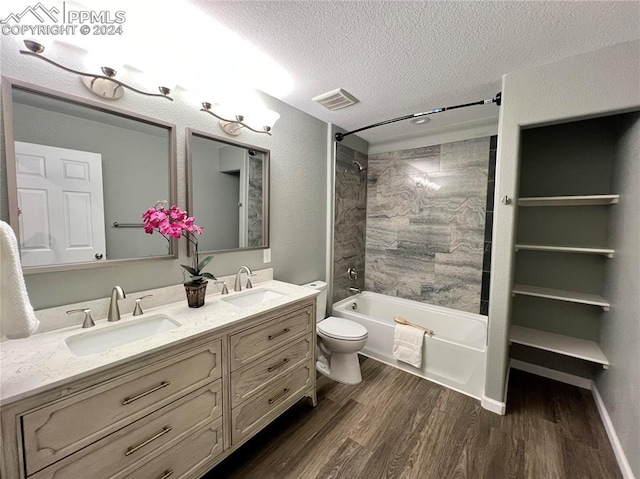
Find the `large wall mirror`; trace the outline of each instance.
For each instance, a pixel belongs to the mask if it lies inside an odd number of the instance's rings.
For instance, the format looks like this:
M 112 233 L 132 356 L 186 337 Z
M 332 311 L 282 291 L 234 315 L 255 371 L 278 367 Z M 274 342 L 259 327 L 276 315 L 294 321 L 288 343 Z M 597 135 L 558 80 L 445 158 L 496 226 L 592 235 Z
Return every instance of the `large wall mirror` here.
M 85 268 L 111 264 L 115 261 L 135 261 L 177 257 L 176 241 L 169 242 L 160 235 L 147 235 L 142 228 L 141 213 L 163 198 L 175 204 L 176 133 L 174 125 L 126 112 L 110 106 L 4 78 L 3 89 L 9 220 L 18 237 L 25 273 Z
M 256 249 L 269 247 L 269 151 L 249 145 L 233 142 L 190 129 L 186 129 L 188 182 L 188 213 L 196 218 L 196 223 L 205 228 L 199 240 L 199 250 L 205 252 L 216 252 L 243 249 Z

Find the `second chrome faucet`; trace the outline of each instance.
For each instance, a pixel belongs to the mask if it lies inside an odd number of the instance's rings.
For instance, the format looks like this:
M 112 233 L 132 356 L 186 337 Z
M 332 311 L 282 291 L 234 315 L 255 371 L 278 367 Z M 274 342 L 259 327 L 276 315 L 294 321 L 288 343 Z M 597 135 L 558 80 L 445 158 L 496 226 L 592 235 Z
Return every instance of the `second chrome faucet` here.
M 252 287 L 251 278 L 253 274 L 250 268 L 246 266 L 241 266 L 239 269 L 235 279 L 234 291 L 242 291 L 241 278 L 241 273 L 246 270 L 247 276 L 247 281 L 246 288 L 251 289 Z
M 120 321 L 120 313 L 118 305 L 118 300 L 123 300 L 126 296 L 124 292 L 120 286 L 116 286 L 112 289 L 110 303 L 108 314 L 108 321 L 111 322 Z

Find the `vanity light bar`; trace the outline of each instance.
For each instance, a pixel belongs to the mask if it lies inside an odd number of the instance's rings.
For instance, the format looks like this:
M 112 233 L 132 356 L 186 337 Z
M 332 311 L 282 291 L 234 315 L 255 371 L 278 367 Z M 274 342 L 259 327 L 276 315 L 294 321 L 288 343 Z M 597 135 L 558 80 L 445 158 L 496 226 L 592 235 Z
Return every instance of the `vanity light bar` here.
M 171 92 L 169 88 L 162 86 L 158 87 L 161 93 L 153 93 L 142 91 L 114 78 L 117 72 L 113 69 L 108 67 L 101 67 L 103 75 L 97 75 L 72 69 L 54 61 L 42 55 L 45 50 L 44 46 L 37 42 L 32 40 L 24 40 L 24 43 L 28 50 L 20 50 L 21 54 L 36 57 L 65 71 L 79 75 L 85 87 L 94 94 L 105 99 L 116 100 L 121 98 L 123 93 L 121 87 L 146 96 L 165 98 L 171 101 L 174 99 L 168 96 Z
M 263 130 L 257 130 L 244 123 L 244 115 L 236 115 L 235 120 L 230 120 L 220 116 L 212 111 L 212 105 L 208 102 L 203 102 L 200 111 L 208 113 L 220 121 L 221 124 L 224 131 L 229 134 L 235 136 L 239 134 L 242 127 L 246 128 L 256 133 L 264 133 L 270 136 L 272 135 L 270 131 L 272 127 L 268 126 L 263 126 Z

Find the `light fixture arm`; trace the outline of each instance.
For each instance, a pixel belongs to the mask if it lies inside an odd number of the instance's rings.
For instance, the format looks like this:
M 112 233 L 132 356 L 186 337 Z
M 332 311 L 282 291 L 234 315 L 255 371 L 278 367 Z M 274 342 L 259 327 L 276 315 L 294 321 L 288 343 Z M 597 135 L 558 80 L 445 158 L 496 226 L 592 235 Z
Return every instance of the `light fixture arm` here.
M 199 110 L 208 113 L 214 117 L 222 122 L 225 122 L 231 124 L 238 124 L 256 133 L 263 133 L 272 136 L 270 131 L 271 127 L 267 126 L 263 126 L 263 130 L 257 130 L 246 124 L 242 115 L 238 115 L 235 120 L 230 120 L 220 116 L 211 110 L 212 105 L 207 102 L 203 102 L 202 105 L 204 107 Z
M 166 91 L 166 94 L 160 93 L 152 93 L 143 91 L 126 84 L 116 79 L 112 76 L 100 75 L 84 72 L 67 67 L 36 52 L 23 50 L 19 50 L 20 54 L 32 56 L 38 58 L 63 70 L 83 77 L 87 77 L 95 79 L 100 79 L 107 80 L 132 91 L 147 96 L 165 98 L 171 101 L 174 99 L 167 95 L 171 91 L 164 87 L 159 87 L 161 91 Z

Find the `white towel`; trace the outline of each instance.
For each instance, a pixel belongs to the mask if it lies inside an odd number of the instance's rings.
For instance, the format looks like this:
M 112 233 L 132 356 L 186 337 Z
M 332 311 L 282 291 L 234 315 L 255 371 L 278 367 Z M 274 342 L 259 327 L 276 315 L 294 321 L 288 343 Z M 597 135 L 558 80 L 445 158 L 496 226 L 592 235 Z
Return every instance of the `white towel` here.
M 10 339 L 14 339 L 27 337 L 34 333 L 39 326 L 39 322 L 35 316 L 33 308 L 29 300 L 22 271 L 17 240 L 12 228 L 6 223 L 0 220 L 0 335 L 4 335 Z
M 424 335 L 425 331 L 406 325 L 396 323 L 394 333 L 393 354 L 396 359 L 410 364 L 415 367 L 420 368 L 422 363 Z

